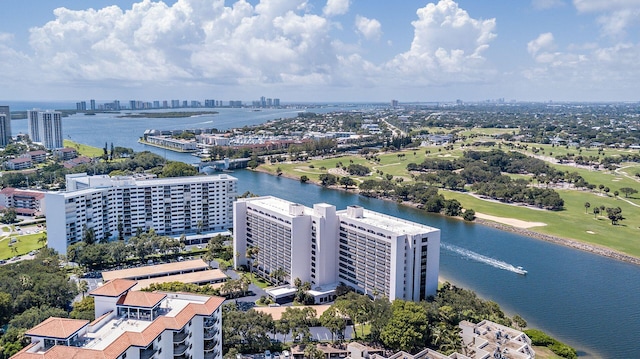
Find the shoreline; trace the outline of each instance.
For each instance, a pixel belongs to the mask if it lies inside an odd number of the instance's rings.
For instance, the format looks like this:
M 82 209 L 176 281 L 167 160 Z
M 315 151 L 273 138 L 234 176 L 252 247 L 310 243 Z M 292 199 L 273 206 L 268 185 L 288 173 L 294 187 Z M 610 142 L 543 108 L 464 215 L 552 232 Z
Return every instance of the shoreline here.
M 470 222 L 500 230 L 517 234 L 561 245 L 575 249 L 606 257 L 616 260 L 636 265 L 640 265 L 640 258 L 635 257 L 607 248 L 579 241 L 579 240 L 565 238 L 541 233 L 526 229 L 476 217 L 474 221 Z M 346 190 L 341 186 L 332 186 L 327 188 L 358 194 L 358 192 Z M 265 173 L 271 175 L 275 175 L 267 170 L 262 169 L 259 167 L 252 171 Z M 412 203 L 404 201 L 398 204 L 417 208 L 417 205 Z M 282 173 L 281 176 L 295 180 L 299 180 L 299 178 Z M 376 198 L 384 201 L 397 202 L 387 198 Z M 321 185 L 314 181 L 310 180 L 306 183 L 311 183 L 315 185 Z M 463 220 L 460 217 L 445 216 L 454 219 Z

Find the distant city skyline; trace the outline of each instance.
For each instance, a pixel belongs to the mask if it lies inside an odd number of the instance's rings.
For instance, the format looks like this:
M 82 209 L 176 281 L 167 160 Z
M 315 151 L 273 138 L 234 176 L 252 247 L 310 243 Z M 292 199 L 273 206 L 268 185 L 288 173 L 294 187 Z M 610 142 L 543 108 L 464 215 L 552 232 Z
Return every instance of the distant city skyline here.
M 404 102 L 510 100 L 529 101 L 639 101 L 640 75 L 640 0 L 454 0 L 389 2 L 381 0 L 167 0 L 163 2 L 147 0 L 64 0 L 52 1 L 36 0 L 27 2 L 7 1 L 0 16 L 0 72 L 3 78 L 0 101 L 77 101 L 93 99 L 148 99 L 152 101 L 179 97 L 191 99 L 251 100 L 266 94 L 289 102 L 388 102 L 394 99 Z

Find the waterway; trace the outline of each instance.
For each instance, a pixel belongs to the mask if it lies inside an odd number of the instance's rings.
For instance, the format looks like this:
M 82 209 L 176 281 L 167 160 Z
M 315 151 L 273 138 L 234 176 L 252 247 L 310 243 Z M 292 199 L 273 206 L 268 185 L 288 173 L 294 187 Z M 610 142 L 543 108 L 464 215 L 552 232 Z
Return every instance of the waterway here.
M 359 196 L 341 191 L 331 190 L 293 180 L 244 170 L 232 174 L 239 178 L 239 192 L 250 191 L 255 194 L 276 196 L 309 206 L 321 202 L 331 203 L 342 209 L 348 205 L 355 204 L 380 212 L 440 228 L 443 247 L 441 251 L 441 276 L 455 284 L 475 291 L 482 297 L 496 302 L 510 314 L 519 314 L 527 320 L 530 327 L 536 327 L 579 349 L 582 358 L 637 358 L 636 336 L 640 331 L 640 267 L 546 242 L 480 225 L 430 214 L 394 203 Z M 278 118 L 295 116 L 300 110 L 267 110 L 256 112 L 245 109 L 219 109 L 220 114 L 178 119 L 140 119 L 118 118 L 113 114 L 98 114 L 94 116 L 74 115 L 63 119 L 63 131 L 65 138 L 101 148 L 107 142 L 117 146 L 130 147 L 137 151 L 148 150 L 165 156 L 169 159 L 193 163 L 198 159 L 188 154 L 180 154 L 136 143 L 146 128 L 181 129 L 214 127 L 221 130 L 255 124 Z M 14 120 L 12 124 L 12 134 L 27 133 L 26 120 Z M 527 275 L 520 275 L 514 271 L 519 265 L 528 270 Z M 332 111 L 336 108 L 312 109 L 318 113 Z
M 132 148 L 135 152 L 148 151 L 156 153 L 168 159 L 191 163 L 198 163 L 200 159 L 188 153 L 179 153 L 138 143 L 139 138 L 143 136 L 145 129 L 171 130 L 186 129 L 215 128 L 219 130 L 224 130 L 263 123 L 275 119 L 296 117 L 299 112 L 305 111 L 305 109 L 263 109 L 257 112 L 251 109 L 217 108 L 215 109 L 195 109 L 157 110 L 153 112 L 184 111 L 217 111 L 217 114 L 201 115 L 182 118 L 132 118 L 120 117 L 126 112 L 118 113 L 96 113 L 96 115 L 87 116 L 83 114 L 75 114 L 62 119 L 63 134 L 64 138 L 80 143 L 100 148 L 112 143 L 116 146 Z M 27 120 L 12 120 L 12 136 L 22 133 L 27 134 L 28 130 Z M 309 108 L 308 112 L 324 113 L 343 109 L 340 107 Z M 12 106 L 11 109 L 17 108 L 21 109 L 22 107 Z M 38 107 L 44 110 L 50 107 Z M 38 102 L 32 105 L 37 106 Z
M 440 276 L 459 286 L 473 290 L 483 298 L 495 301 L 509 314 L 519 314 L 526 319 L 530 327 L 536 327 L 579 349 L 579 356 L 589 358 L 637 358 L 637 335 L 640 331 L 640 267 L 550 243 L 476 224 L 430 214 L 391 202 L 368 198 L 342 191 L 325 189 L 315 185 L 246 170 L 231 174 L 238 178 L 239 194 L 248 191 L 260 195 L 272 195 L 309 206 L 321 202 L 333 204 L 342 209 L 349 205 L 358 205 L 376 211 L 440 228 L 442 244 L 440 266 Z M 517 273 L 518 265 L 529 271 L 525 276 Z

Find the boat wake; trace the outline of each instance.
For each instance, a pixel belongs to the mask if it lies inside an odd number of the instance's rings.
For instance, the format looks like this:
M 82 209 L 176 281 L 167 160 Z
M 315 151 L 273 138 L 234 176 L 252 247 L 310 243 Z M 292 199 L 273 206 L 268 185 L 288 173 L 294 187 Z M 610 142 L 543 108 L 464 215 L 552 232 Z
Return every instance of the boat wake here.
M 441 242 L 441 248 L 458 254 L 465 258 L 467 258 L 478 262 L 487 264 L 496 268 L 513 272 L 522 275 L 526 275 L 527 271 L 519 266 L 515 266 L 506 262 L 480 254 L 464 248 L 459 247 L 454 245 Z

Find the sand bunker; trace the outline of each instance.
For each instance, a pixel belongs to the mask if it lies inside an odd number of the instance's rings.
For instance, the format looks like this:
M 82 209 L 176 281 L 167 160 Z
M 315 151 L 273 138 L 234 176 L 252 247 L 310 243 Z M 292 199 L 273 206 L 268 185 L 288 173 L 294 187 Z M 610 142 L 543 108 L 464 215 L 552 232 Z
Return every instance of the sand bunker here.
M 488 220 L 508 225 L 519 228 L 525 229 L 535 227 L 546 226 L 546 223 L 540 222 L 531 222 L 510 218 L 494 216 L 476 212 L 475 216 L 481 219 Z

